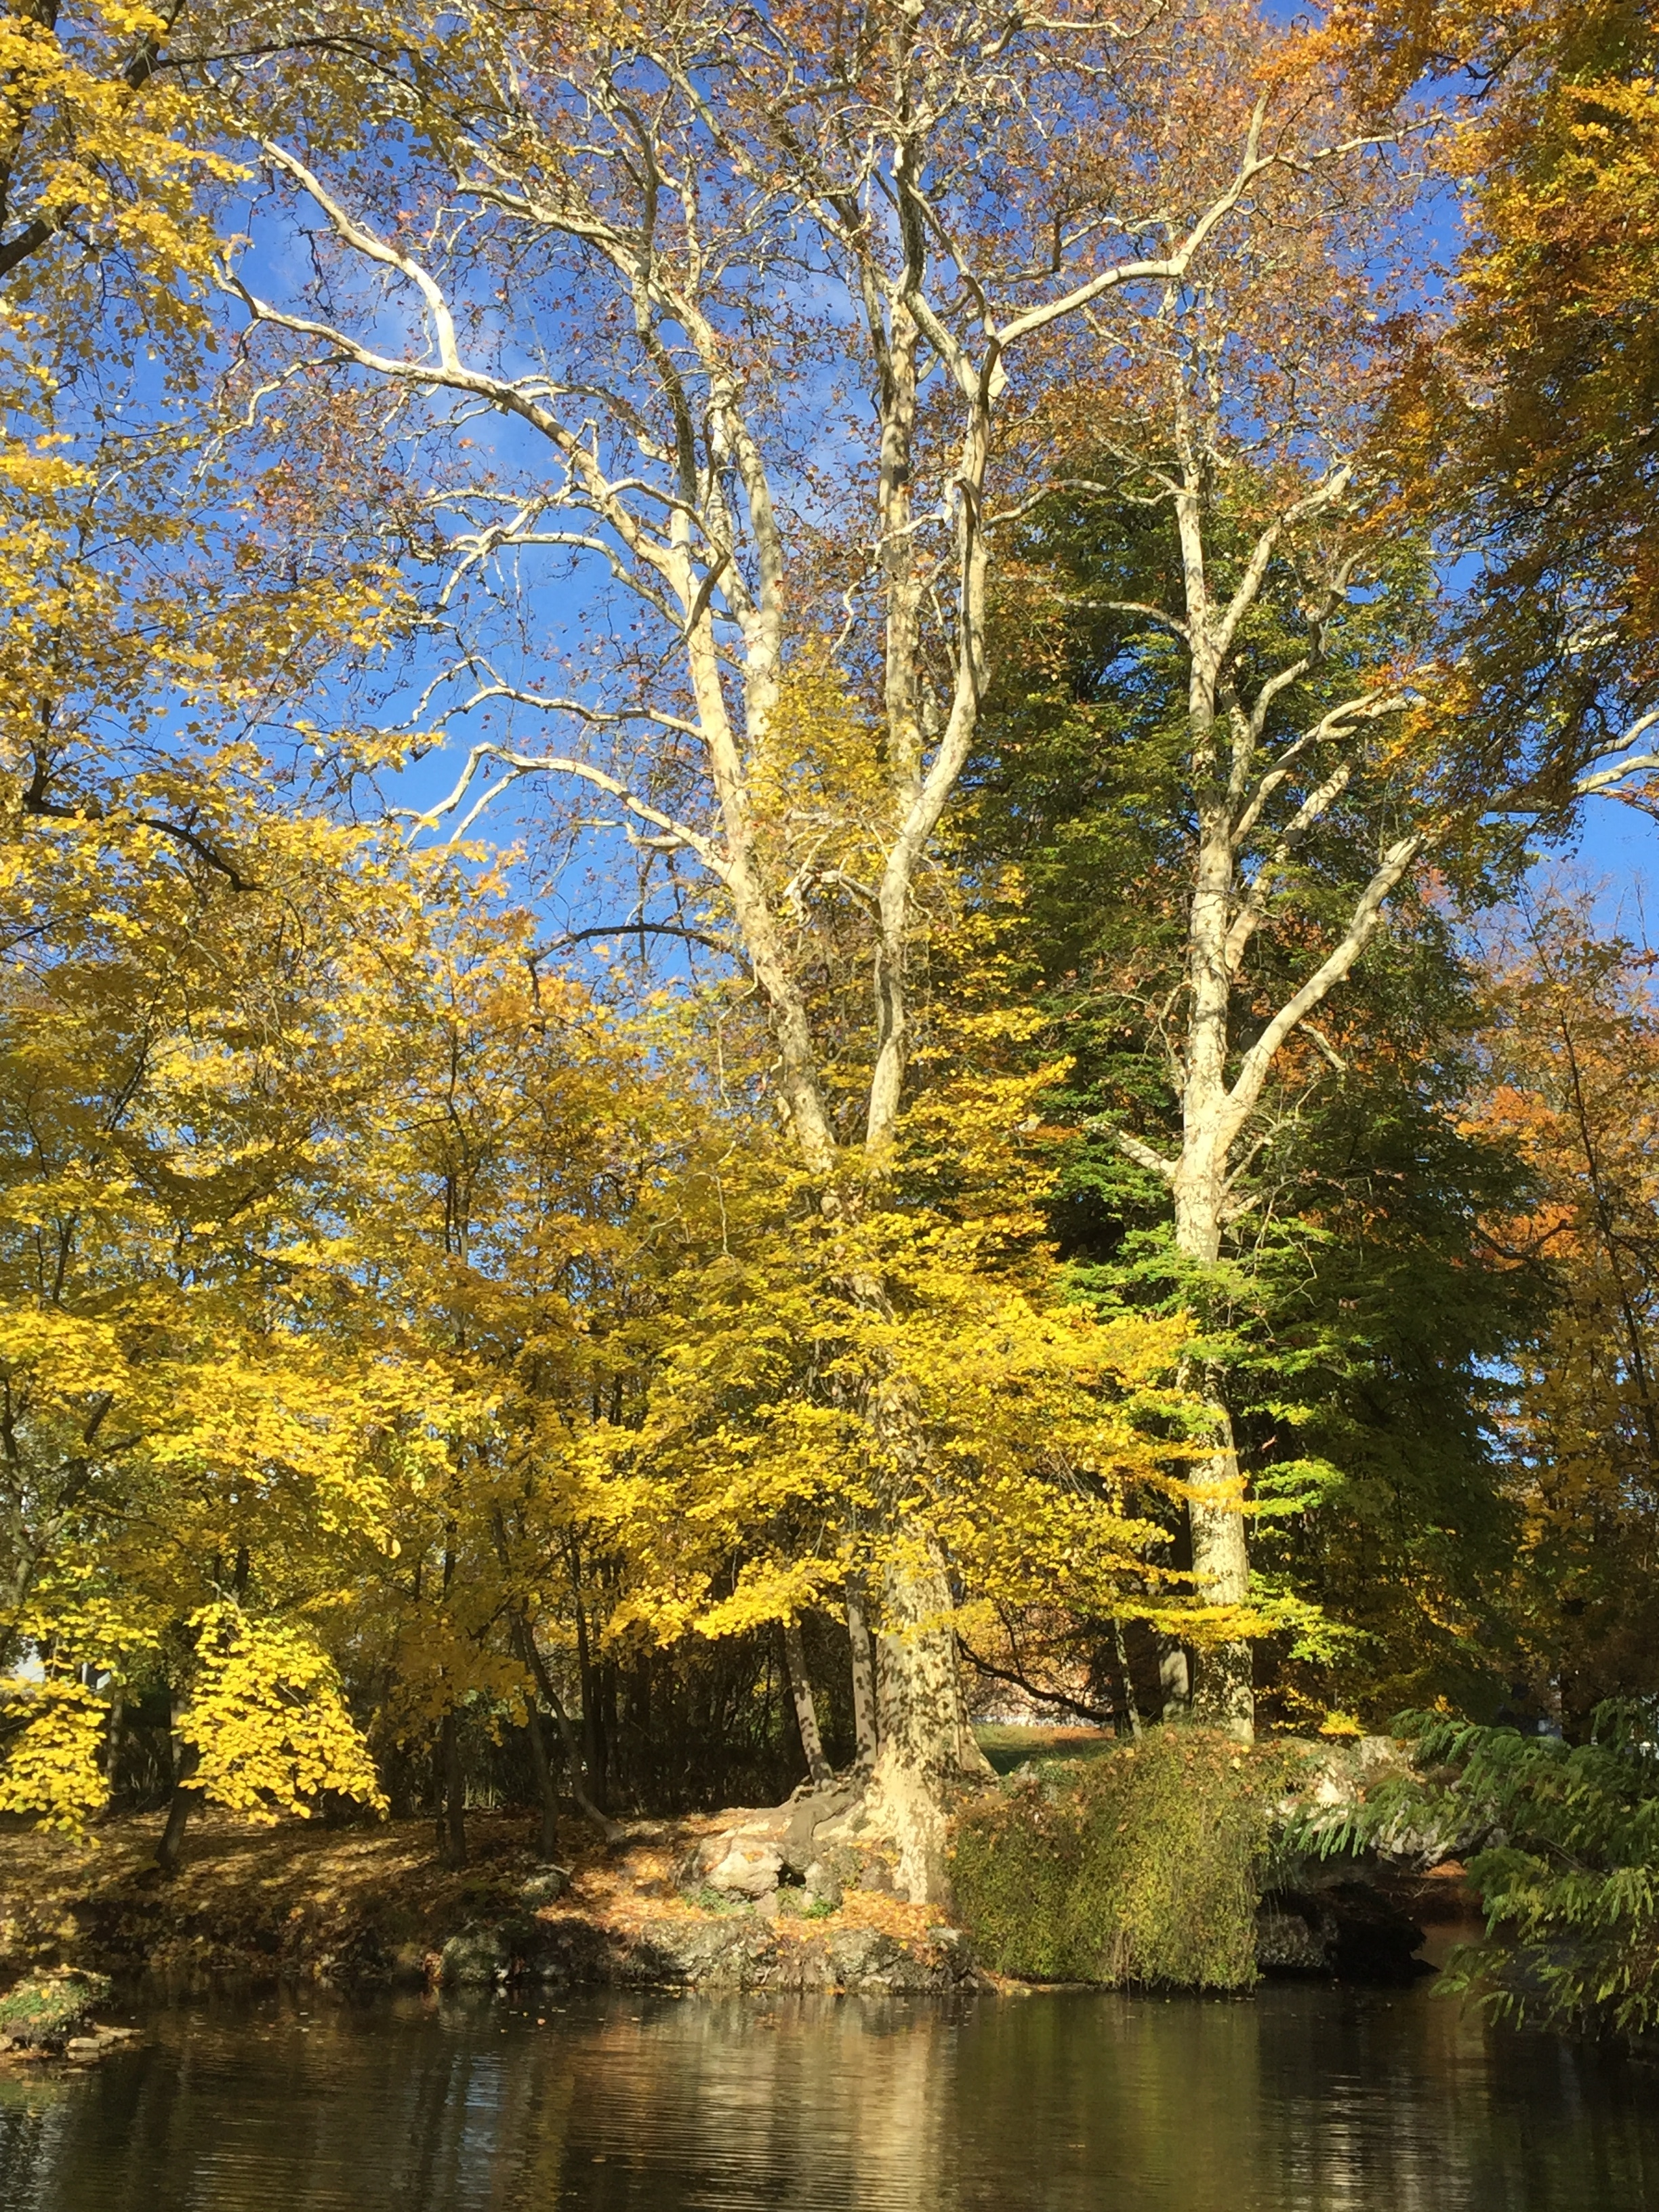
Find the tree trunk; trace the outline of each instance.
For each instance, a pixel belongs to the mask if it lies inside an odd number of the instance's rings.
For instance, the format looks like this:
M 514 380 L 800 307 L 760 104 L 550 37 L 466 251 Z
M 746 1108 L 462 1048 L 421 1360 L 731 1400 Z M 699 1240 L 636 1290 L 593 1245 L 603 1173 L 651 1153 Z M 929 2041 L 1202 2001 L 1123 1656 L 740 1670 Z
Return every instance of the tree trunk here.
M 1200 1468 L 1189 1508 L 1194 1581 L 1201 1603 L 1244 1605 L 1249 1595 L 1249 1564 L 1241 1481 L 1230 1414 L 1212 1385 L 1206 1392 L 1220 1449 Z M 1199 1653 L 1193 1705 L 1194 1718 L 1249 1741 L 1254 1739 L 1253 1653 L 1249 1642 L 1241 1639 L 1209 1646 Z
M 920 1566 L 889 1567 L 883 1575 L 882 1629 L 877 1639 L 878 1747 L 866 1809 L 872 1823 L 884 1827 L 900 1849 L 896 1887 L 913 1902 L 948 1903 L 947 1828 L 950 1801 L 965 1783 L 988 1778 L 993 1772 L 973 1735 L 962 1698 L 957 1643 L 951 1619 L 952 1599 L 942 1556 L 930 1541 L 928 1559 Z
M 798 1623 L 789 1622 L 783 1626 L 782 1638 L 785 1668 L 793 1698 L 796 1719 L 811 1783 L 816 1786 L 830 1782 L 833 1772 L 823 1750 L 811 1685 L 807 1670 L 802 1638 Z
M 532 1701 L 527 1700 L 526 1709 L 526 1729 L 532 1764 L 539 1802 L 539 1820 L 536 1848 L 538 1856 L 545 1863 L 556 1860 L 558 1853 L 559 1812 L 555 1778 L 544 1731 L 542 1717 Z
M 574 1604 L 578 1671 L 582 1701 L 581 1728 L 588 1790 L 594 1802 L 602 1808 L 606 1799 L 605 1749 L 595 1668 L 592 1662 L 586 1620 L 586 1612 L 578 1587 Z
M 530 1627 L 524 1627 L 520 1654 L 527 1660 L 543 1698 L 556 1719 L 564 1752 L 573 1796 L 580 1812 L 600 1831 L 608 1844 L 619 1840 L 626 1832 L 611 1820 L 594 1802 L 584 1784 L 580 1752 L 568 1714 Z
M 465 1791 L 458 1714 L 453 1705 L 445 1711 L 441 1727 L 438 1755 L 438 1785 L 437 1848 L 441 1864 L 453 1871 L 465 1866 Z
M 1194 1588 L 1200 1604 L 1243 1607 L 1248 1602 L 1249 1574 L 1242 1481 L 1230 1414 L 1215 1370 L 1190 1364 L 1181 1376 L 1185 1387 L 1197 1390 L 1206 1401 L 1215 1449 L 1189 1476 L 1188 1521 Z M 1188 1144 L 1175 1187 L 1177 1244 L 1185 1255 L 1212 1267 L 1219 1259 L 1224 1184 L 1214 1132 L 1206 1127 Z M 1253 1656 L 1249 1642 L 1242 1639 L 1208 1646 L 1199 1651 L 1191 1698 L 1194 1717 L 1249 1741 L 1254 1738 Z
M 202 1801 L 203 1790 L 191 1785 L 190 1779 L 200 1765 L 200 1754 L 197 1746 L 184 1744 L 175 1758 L 175 1780 L 164 1828 L 155 1854 L 155 1863 L 169 1879 L 176 1874 L 189 1817 Z
M 104 1776 L 106 1789 L 112 1796 L 116 1788 L 125 1723 L 125 1695 L 123 1687 L 118 1683 L 112 1693 L 104 1763 Z
M 1160 1692 L 1159 1718 L 1165 1722 L 1187 1719 L 1190 1716 L 1192 1701 L 1190 1663 L 1186 1648 L 1176 1639 L 1160 1637 L 1158 1640 L 1158 1672 Z
M 1143 1734 L 1143 1726 L 1133 1680 L 1123 1622 L 1121 1617 L 1114 1617 L 1112 1623 L 1114 1657 L 1121 1694 L 1121 1711 L 1130 1739 L 1139 1741 Z
M 874 1652 L 865 1607 L 865 1592 L 862 1577 L 848 1577 L 846 1595 L 846 1612 L 851 1655 L 851 1670 L 857 1761 L 866 1767 L 873 1763 L 878 1749 L 877 1694 Z

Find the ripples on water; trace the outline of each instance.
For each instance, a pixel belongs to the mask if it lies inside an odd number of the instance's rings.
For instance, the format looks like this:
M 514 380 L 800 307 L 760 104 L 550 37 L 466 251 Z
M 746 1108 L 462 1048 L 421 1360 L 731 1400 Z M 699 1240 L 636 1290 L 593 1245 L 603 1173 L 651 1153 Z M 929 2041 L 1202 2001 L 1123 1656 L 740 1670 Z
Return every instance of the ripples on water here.
M 0 2085 L 0 2212 L 854 2212 L 878 2206 L 913 2212 L 1652 2212 L 1659 2204 L 1659 2106 L 1647 2079 L 1600 2057 L 1540 2040 L 1491 2037 L 1425 1990 L 1383 1993 L 1278 1986 L 1240 2004 L 1068 1994 L 967 2001 L 951 2010 L 916 2002 L 609 1998 L 535 2004 L 388 1999 L 358 2004 L 313 1994 L 204 2004 L 152 2015 L 146 2047 L 84 2075 Z

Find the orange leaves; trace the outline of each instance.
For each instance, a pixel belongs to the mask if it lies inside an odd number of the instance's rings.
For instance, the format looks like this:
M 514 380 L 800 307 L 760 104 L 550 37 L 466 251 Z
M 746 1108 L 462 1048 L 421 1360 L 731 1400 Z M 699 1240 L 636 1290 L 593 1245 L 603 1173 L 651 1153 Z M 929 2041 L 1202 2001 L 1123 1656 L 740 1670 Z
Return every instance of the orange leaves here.
M 1513 1492 L 1522 1528 L 1516 1601 L 1543 1668 L 1568 1667 L 1583 1705 L 1633 1684 L 1632 1644 L 1652 1635 L 1651 1571 L 1659 1520 L 1659 1283 L 1651 1259 L 1659 1207 L 1659 1017 L 1646 981 L 1647 956 L 1595 935 L 1583 910 L 1559 899 L 1525 916 L 1524 927 L 1493 957 L 1487 1042 L 1491 1075 L 1474 1108 L 1479 1124 L 1511 1140 L 1531 1167 L 1537 1198 L 1528 1215 L 1489 1225 L 1503 1261 L 1543 1267 L 1553 1293 L 1542 1327 L 1518 1366 L 1509 1420 Z

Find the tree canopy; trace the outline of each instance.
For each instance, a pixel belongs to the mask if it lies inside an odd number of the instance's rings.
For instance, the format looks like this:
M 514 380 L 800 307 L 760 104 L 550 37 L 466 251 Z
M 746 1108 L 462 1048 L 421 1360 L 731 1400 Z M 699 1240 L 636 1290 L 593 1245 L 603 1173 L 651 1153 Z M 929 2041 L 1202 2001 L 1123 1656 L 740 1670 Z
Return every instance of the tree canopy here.
M 258 1818 L 428 1803 L 459 1859 L 469 1772 L 517 1758 L 552 1852 L 564 1784 L 582 1814 L 735 1796 L 851 1763 L 913 1897 L 941 1893 L 950 1803 L 984 1768 L 971 1723 L 990 1685 L 1086 1717 L 1353 1729 L 1409 1703 L 1583 1726 L 1598 1700 L 1658 1687 L 1643 1585 L 1653 1512 L 1644 957 L 1537 886 L 1538 854 L 1608 796 L 1649 799 L 1644 264 L 1651 27 L 1642 10 L 1354 9 L 1285 27 L 1262 8 L 937 5 L 308 9 L 304 11 L 19 8 L 0 18 L 0 1808 L 72 1827 L 163 1775 L 171 1857 L 200 1797 Z M 1452 199 L 1470 220 L 1461 265 L 1441 281 L 1435 228 Z

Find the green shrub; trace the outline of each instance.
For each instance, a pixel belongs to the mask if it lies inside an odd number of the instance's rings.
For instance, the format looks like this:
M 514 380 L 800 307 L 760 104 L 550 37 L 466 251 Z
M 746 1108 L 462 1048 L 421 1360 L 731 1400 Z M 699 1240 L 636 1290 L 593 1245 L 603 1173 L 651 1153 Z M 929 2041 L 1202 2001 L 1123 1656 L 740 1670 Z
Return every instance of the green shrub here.
M 958 1911 L 987 1966 L 1018 1978 L 1231 1990 L 1255 1982 L 1255 1915 L 1267 1849 L 1267 1804 L 1285 1783 L 1285 1754 L 1270 1747 L 1249 1748 L 1224 1735 L 1199 1729 L 1164 1728 L 1086 1765 L 1049 1767 L 966 1809 L 957 1823 L 951 1869 Z
M 110 1985 L 105 1977 L 72 1971 L 22 1981 L 0 1998 L 0 2033 L 17 2044 L 35 2048 L 56 2049 L 89 2023 L 93 2006 L 108 1996 Z

